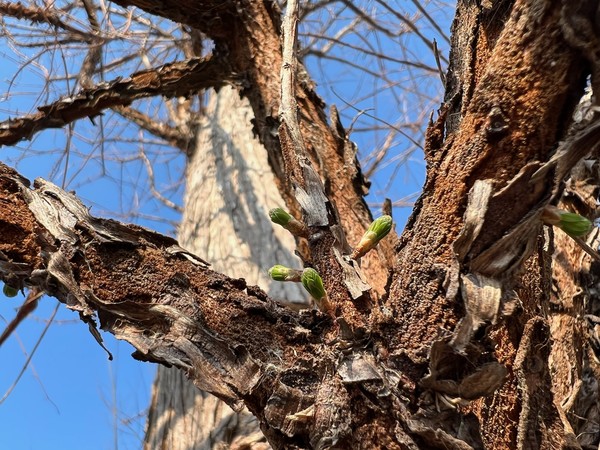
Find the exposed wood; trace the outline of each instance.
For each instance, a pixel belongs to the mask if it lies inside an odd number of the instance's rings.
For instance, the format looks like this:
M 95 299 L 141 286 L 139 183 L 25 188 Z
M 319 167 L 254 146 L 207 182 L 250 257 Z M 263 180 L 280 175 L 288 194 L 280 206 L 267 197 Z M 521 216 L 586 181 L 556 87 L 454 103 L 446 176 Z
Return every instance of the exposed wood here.
M 598 338 L 594 331 L 593 322 L 582 318 L 600 316 L 600 297 L 598 289 L 600 263 L 594 260 L 572 239 L 558 229 L 554 234 L 554 249 L 552 261 L 552 286 L 548 309 L 549 332 L 551 337 L 549 364 L 552 375 L 552 389 L 562 415 L 583 448 L 593 448 L 598 445 L 600 433 L 600 347 L 594 345 Z M 599 161 L 600 153 L 597 149 L 576 165 L 565 184 L 565 190 L 559 206 L 589 217 L 597 216 L 597 199 L 600 192 L 600 170 Z M 600 230 L 596 229 L 584 240 L 593 248 L 597 249 L 600 244 Z M 584 126 L 587 119 L 576 126 Z M 583 104 L 584 111 L 591 106 Z M 591 113 L 593 119 L 597 114 Z

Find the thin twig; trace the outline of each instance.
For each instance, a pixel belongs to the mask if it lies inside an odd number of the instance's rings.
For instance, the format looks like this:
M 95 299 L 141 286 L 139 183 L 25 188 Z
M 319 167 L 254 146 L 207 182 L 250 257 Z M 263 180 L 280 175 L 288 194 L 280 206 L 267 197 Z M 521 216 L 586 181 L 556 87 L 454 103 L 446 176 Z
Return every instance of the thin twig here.
M 387 1 L 379 0 L 374 0 L 380 4 L 394 16 L 409 27 L 413 32 L 416 35 L 420 38 L 425 45 L 427 45 L 433 52 L 433 44 L 421 31 L 414 22 L 414 21 L 401 14 L 389 5 Z M 442 60 L 447 64 L 448 62 L 446 58 L 441 55 Z
M 343 99 L 332 87 L 332 91 L 336 97 L 337 97 L 348 106 L 356 111 L 382 123 L 395 130 L 404 136 L 412 143 L 422 150 L 423 146 L 409 135 L 399 128 L 388 122 L 369 113 L 364 110 L 360 110 L 350 103 Z
M 27 296 L 24 302 L 19 309 L 16 316 L 7 326 L 0 336 L 0 346 L 5 342 L 7 338 L 11 335 L 18 326 L 31 312 L 35 310 L 38 304 L 38 300 L 45 292 L 32 289 Z
M 433 48 L 436 63 L 440 78 L 444 87 L 446 86 L 446 77 L 442 68 L 440 58 L 440 53 L 437 45 L 437 41 L 433 38 L 433 42 L 434 50 Z
M 13 17 L 17 19 L 25 19 L 35 23 L 46 23 L 53 26 L 74 34 L 86 40 L 94 38 L 91 34 L 73 27 L 64 22 L 59 16 L 54 8 L 48 8 L 28 7 L 23 5 L 19 2 L 0 2 L 0 15 Z
M 600 253 L 592 248 L 591 246 L 584 241 L 581 237 L 574 236 L 572 237 L 579 246 L 589 255 L 595 260 L 600 262 Z
M 177 205 L 173 202 L 164 196 L 156 189 L 155 184 L 154 173 L 152 165 L 145 153 L 142 146 L 140 146 L 139 153 L 140 157 L 145 165 L 150 186 L 150 189 L 153 196 L 163 203 L 166 206 L 175 210 L 180 213 L 183 213 L 183 208 Z
M 35 344 L 31 352 L 28 356 L 16 379 L 6 392 L 0 400 L 0 405 L 9 397 L 12 392 L 16 387 L 30 363 L 37 349 L 41 343 L 53 320 L 57 313 L 61 303 L 57 302 L 57 303 L 47 324 Z
M 190 144 L 190 137 L 181 132 L 175 128 L 170 126 L 165 123 L 154 120 L 149 116 L 132 107 L 124 106 L 115 106 L 112 109 L 123 117 L 131 121 L 146 131 L 162 139 L 172 145 L 186 152 Z
M 39 112 L 23 117 L 0 122 L 0 145 L 13 145 L 23 139 L 30 139 L 37 132 L 50 128 L 60 128 L 79 119 L 98 115 L 105 109 L 120 105 L 127 105 L 137 99 L 156 96 L 175 97 L 185 96 L 210 87 L 218 87 L 234 83 L 237 78 L 229 69 L 224 57 L 208 57 L 173 63 L 135 73 L 126 79 L 118 78 L 110 82 L 101 84 L 90 89 L 85 89 L 70 98 L 64 98 L 48 105 L 38 107 Z
M 447 35 L 441 28 L 437 22 L 436 22 L 422 5 L 422 2 L 418 0 L 411 0 L 412 2 L 421 13 L 431 24 L 436 30 L 443 39 L 450 45 L 450 39 Z M 434 46 L 435 44 L 435 38 L 434 40 Z

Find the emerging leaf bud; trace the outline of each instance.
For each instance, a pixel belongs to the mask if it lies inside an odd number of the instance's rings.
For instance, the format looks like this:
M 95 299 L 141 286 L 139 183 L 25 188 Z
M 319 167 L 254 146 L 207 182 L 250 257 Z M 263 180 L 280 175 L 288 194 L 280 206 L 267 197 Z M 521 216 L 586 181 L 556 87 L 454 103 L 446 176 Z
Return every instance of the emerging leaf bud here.
M 543 210 L 542 219 L 545 224 L 557 226 L 570 236 L 573 237 L 579 237 L 588 233 L 591 229 L 593 225 L 591 221 L 585 217 L 575 213 L 564 211 L 552 206 L 548 206 Z
M 372 222 L 352 254 L 352 259 L 356 259 L 361 257 L 374 248 L 379 242 L 382 239 L 391 231 L 393 224 L 392 216 L 387 215 L 383 215 Z
M 291 215 L 281 208 L 274 208 L 269 211 L 269 214 L 271 221 L 282 226 L 287 225 L 293 218 Z
M 18 289 L 8 285 L 9 284 L 4 284 L 3 289 L 3 294 L 7 297 L 14 297 L 18 295 Z
M 308 231 L 305 225 L 296 219 L 291 215 L 287 212 L 281 208 L 274 208 L 269 211 L 269 214 L 271 221 L 283 227 L 292 233 L 293 235 L 301 237 L 305 237 L 308 235 Z
M 586 218 L 578 214 L 574 213 L 565 212 L 561 214 L 561 220 L 558 226 L 564 231 L 568 234 L 573 237 L 577 237 L 582 236 L 586 234 L 591 230 L 592 226 L 592 222 Z
M 282 265 L 275 265 L 269 269 L 268 273 L 271 278 L 276 281 L 281 281 L 283 282 L 288 281 L 299 282 L 301 281 L 302 271 L 294 269 L 288 268 Z
M 316 270 L 312 268 L 307 268 L 302 272 L 301 281 L 304 287 L 315 300 L 320 300 L 326 295 L 322 280 L 320 276 Z
M 302 272 L 301 281 L 304 287 L 314 299 L 317 306 L 321 311 L 326 313 L 333 317 L 335 316 L 331 304 L 328 299 L 324 288 L 322 279 L 316 270 L 312 268 L 307 268 Z

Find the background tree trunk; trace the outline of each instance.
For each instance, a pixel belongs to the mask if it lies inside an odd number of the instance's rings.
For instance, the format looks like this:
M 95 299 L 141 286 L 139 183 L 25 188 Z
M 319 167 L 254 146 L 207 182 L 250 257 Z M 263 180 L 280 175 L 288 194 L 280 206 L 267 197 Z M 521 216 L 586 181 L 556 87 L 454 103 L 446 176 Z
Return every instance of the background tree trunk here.
M 246 99 L 241 99 L 237 91 L 226 86 L 216 93 L 211 93 L 205 112 L 197 127 L 196 145 L 189 156 L 186 178 L 187 182 L 184 211 L 178 239 L 183 247 L 208 259 L 214 269 L 233 277 L 245 278 L 249 284 L 259 284 L 272 298 L 301 303 L 306 303 L 306 296 L 298 283 L 275 283 L 267 276 L 267 269 L 276 263 L 292 267 L 301 267 L 301 262 L 291 253 L 296 244 L 291 234 L 279 227 L 274 227 L 268 216 L 269 209 L 283 204 L 267 159 L 267 153 L 252 133 L 251 126 L 252 111 Z M 180 370 L 159 366 L 153 387 L 144 448 L 183 450 L 223 448 L 235 448 L 258 449 L 269 448 L 255 418 L 246 410 L 236 413 L 223 402 L 212 395 L 198 390 Z

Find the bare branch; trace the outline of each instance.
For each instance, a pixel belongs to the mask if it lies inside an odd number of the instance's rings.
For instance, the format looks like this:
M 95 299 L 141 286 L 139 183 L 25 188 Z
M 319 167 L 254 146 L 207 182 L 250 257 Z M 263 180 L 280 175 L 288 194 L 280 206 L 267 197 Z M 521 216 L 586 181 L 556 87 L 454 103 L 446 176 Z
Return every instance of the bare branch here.
M 450 43 L 450 40 L 447 34 L 442 30 L 437 21 L 432 18 L 431 16 L 423 6 L 418 0 L 411 0 L 412 2 L 419 11 L 429 22 L 444 40 L 448 43 Z M 435 39 L 433 42 L 435 43 Z
M 242 321 L 255 324 L 253 335 L 269 335 L 272 342 L 284 354 L 285 332 L 274 327 L 258 317 L 287 316 L 285 321 L 297 322 L 297 315 L 276 305 L 261 290 L 248 288 L 243 280 L 230 279 L 209 269 L 206 262 L 180 248 L 175 240 L 133 225 L 124 225 L 115 221 L 93 218 L 75 196 L 42 179 L 36 180 L 34 190 L 28 189 L 26 181 L 10 168 L 0 165 L 0 186 L 12 195 L 10 203 L 1 203 L 0 219 L 3 229 L 14 229 L 16 233 L 3 233 L 0 238 L 1 276 L 20 287 L 26 286 L 46 292 L 80 313 L 83 320 L 93 326 L 93 316 L 97 314 L 103 328 L 132 343 L 138 350 L 137 358 L 172 365 L 189 370 L 197 384 L 235 403 L 240 401 L 239 395 L 250 386 L 243 384 L 256 379 L 259 368 L 256 361 L 270 359 L 264 348 L 251 349 L 251 343 L 245 343 L 247 357 L 235 357 L 227 347 L 235 348 L 240 337 L 233 337 L 244 328 L 231 327 L 230 323 Z M 212 355 L 225 360 L 209 362 L 194 347 L 193 341 L 199 338 Z M 138 278 L 129 271 L 131 264 L 146 267 L 144 275 Z M 203 368 L 211 373 L 212 382 L 199 372 Z M 247 311 L 265 310 L 258 316 Z M 204 324 L 210 315 L 211 329 Z M 15 242 L 22 243 L 17 250 L 14 246 Z
M 182 133 L 176 128 L 170 126 L 162 122 L 158 122 L 147 115 L 134 108 L 126 106 L 115 106 L 111 108 L 119 114 L 137 125 L 141 128 L 162 139 L 177 148 L 186 151 L 190 142 L 187 136 Z
M 329 41 L 329 45 L 328 45 L 322 49 L 310 48 L 303 50 L 303 54 L 308 55 L 313 55 L 319 57 L 327 57 L 352 66 L 352 62 L 339 57 L 335 58 L 328 54 L 329 49 L 333 43 L 357 52 L 358 53 L 376 57 L 379 60 L 384 60 L 402 65 L 414 67 L 432 73 L 436 73 L 438 69 L 418 61 L 413 61 L 405 59 L 399 59 L 382 52 L 376 52 L 341 40 L 334 37 L 325 37 L 310 33 L 306 33 L 305 36 L 312 37 L 317 37 Z M 376 73 L 372 71 L 367 71 L 367 73 Z M 366 71 L 365 67 L 361 68 Z
M 19 309 L 16 316 L 7 326 L 0 336 L 0 345 L 1 347 L 6 340 L 16 329 L 19 325 L 29 314 L 35 310 L 38 304 L 38 300 L 43 294 L 43 292 L 32 289 L 29 293 L 24 302 Z
M 387 3 L 381 0 L 376 0 L 376 2 L 380 4 L 392 14 L 402 22 L 408 26 L 423 42 L 426 45 L 430 48 L 433 53 L 434 47 L 433 42 L 426 37 L 415 23 L 415 21 L 398 12 Z M 448 60 L 441 54 L 441 58 L 447 65 Z
M 10 16 L 19 19 L 23 19 L 38 23 L 46 23 L 74 34 L 89 41 L 95 37 L 88 33 L 73 27 L 61 20 L 61 19 L 55 10 L 51 8 L 46 8 L 28 7 L 23 5 L 19 2 L 0 2 L 0 14 L 4 16 Z
M 79 83 L 82 88 L 91 88 L 93 84 L 92 76 L 101 61 L 103 40 L 100 36 L 100 26 L 97 19 L 92 0 L 82 0 L 82 1 L 94 38 L 90 41 L 88 51 L 83 61 L 79 75 Z
M 288 2 L 282 28 L 283 30 L 283 42 L 281 76 L 281 97 L 280 115 L 282 120 L 287 126 L 291 143 L 294 148 L 294 155 L 298 158 L 306 157 L 306 152 L 298 121 L 298 105 L 295 97 L 296 83 L 296 74 L 298 65 L 296 56 L 297 40 L 298 12 L 298 4 L 296 0 L 292 0 Z
M 94 118 L 107 108 L 128 105 L 137 99 L 159 95 L 169 97 L 188 96 L 201 90 L 213 87 L 217 88 L 226 84 L 234 84 L 239 78 L 232 74 L 226 61 L 219 57 L 207 57 L 169 64 L 154 69 L 138 72 L 125 79 L 116 79 L 108 83 L 103 83 L 93 88 L 83 90 L 75 96 L 62 99 L 52 104 L 37 108 L 41 111 L 33 115 L 6 121 L 0 123 L 0 145 L 12 145 L 23 139 L 31 139 L 34 134 L 47 128 L 60 128 L 79 119 L 86 117 Z
M 291 448 L 293 443 L 312 441 L 314 447 L 323 436 L 321 425 L 332 429 L 337 416 L 328 411 L 311 413 L 315 420 L 296 427 L 292 416 L 322 402 L 321 397 L 334 395 L 336 402 L 332 407 L 341 412 L 350 408 L 351 399 L 341 382 L 341 378 L 354 382 L 348 375 L 348 364 L 363 358 L 374 367 L 370 376 L 382 379 L 370 350 L 355 353 L 351 361 L 340 364 L 342 354 L 322 336 L 331 323 L 325 315 L 308 311 L 298 313 L 278 305 L 256 286 L 248 286 L 243 279 L 234 279 L 212 271 L 204 261 L 181 248 L 175 240 L 136 226 L 92 217 L 75 196 L 42 179 L 37 179 L 32 190 L 28 186 L 29 182 L 7 166 L 0 164 L 0 189 L 8 200 L 0 205 L 0 245 L 0 279 L 11 279 L 11 284 L 43 290 L 77 312 L 96 335 L 95 318 L 99 320 L 101 328 L 130 343 L 137 349 L 133 356 L 138 359 L 176 367 L 184 371 L 197 387 L 218 396 L 234 407 L 246 404 L 265 425 L 265 433 L 275 448 Z M 284 376 L 296 379 L 293 390 L 282 381 Z M 349 430 L 343 430 L 344 437 L 351 438 Z M 295 433 L 288 432 L 291 423 Z M 388 420 L 384 415 L 377 422 Z
M 151 192 L 156 198 L 168 207 L 173 209 L 181 213 L 183 210 L 182 208 L 164 196 L 156 189 L 155 182 L 154 171 L 151 163 L 144 151 L 142 146 L 140 146 L 140 157 L 145 165 L 149 180 Z

